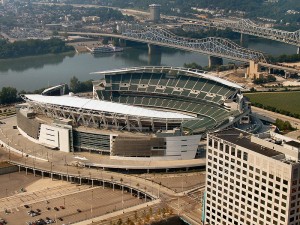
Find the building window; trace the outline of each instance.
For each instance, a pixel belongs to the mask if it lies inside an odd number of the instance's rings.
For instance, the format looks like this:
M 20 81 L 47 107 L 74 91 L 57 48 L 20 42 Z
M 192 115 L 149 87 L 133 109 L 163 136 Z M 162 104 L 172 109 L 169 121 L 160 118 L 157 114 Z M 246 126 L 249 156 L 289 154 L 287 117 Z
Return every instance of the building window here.
M 214 148 L 217 149 L 218 149 L 218 141 L 214 140 Z
M 242 154 L 241 150 L 237 150 L 237 157 L 241 159 Z
M 267 176 L 267 173 L 264 171 L 262 171 L 262 175 L 265 176 Z
M 222 151 L 223 151 L 224 145 L 223 143 L 220 143 L 220 145 L 219 149 Z
M 244 152 L 243 156 L 243 160 L 248 161 L 248 153 L 246 152 Z
M 212 139 L 209 139 L 208 144 L 211 148 L 212 146 Z
M 235 156 L 235 148 L 233 146 L 231 149 L 231 155 L 234 156 Z

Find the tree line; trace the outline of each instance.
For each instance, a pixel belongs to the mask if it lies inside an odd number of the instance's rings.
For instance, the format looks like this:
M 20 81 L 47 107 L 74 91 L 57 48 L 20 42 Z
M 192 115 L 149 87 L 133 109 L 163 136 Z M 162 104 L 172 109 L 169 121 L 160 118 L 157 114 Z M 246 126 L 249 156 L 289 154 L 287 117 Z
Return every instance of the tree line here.
M 240 0 L 200 0 L 191 0 L 185 1 L 183 5 L 181 0 L 146 0 L 142 1 L 138 0 L 93 0 L 93 3 L 105 6 L 113 6 L 123 8 L 130 8 L 141 9 L 147 11 L 149 10 L 149 5 L 154 3 L 161 4 L 161 12 L 164 14 L 179 16 L 183 16 L 196 17 L 195 12 L 191 7 L 202 8 L 207 8 L 216 12 L 211 14 L 222 13 L 226 15 L 236 16 L 237 11 L 242 13 L 239 15 L 249 18 L 255 18 L 259 17 L 270 18 L 276 20 L 278 24 L 281 24 L 286 27 L 286 23 L 290 23 L 290 25 L 296 25 L 300 20 L 300 14 L 288 14 L 287 11 L 292 9 L 296 11 L 300 11 L 300 0 L 281 0 L 277 1 L 255 0 L 242 1 Z M 66 3 L 75 3 L 88 4 L 92 1 L 78 0 L 66 0 Z M 211 15 L 209 12 L 205 14 Z
M 20 95 L 25 94 L 40 94 L 47 88 L 41 88 L 30 92 L 22 90 L 23 91 L 18 92 L 16 88 L 12 87 L 3 87 L 0 91 L 0 104 L 10 104 L 22 101 Z M 70 82 L 68 86 L 67 84 L 66 90 L 66 94 L 70 92 L 76 93 L 83 92 L 89 92 L 93 90 L 93 88 L 92 79 L 85 81 L 79 81 L 77 77 L 73 76 L 70 80 Z
M 260 103 L 256 102 L 251 102 L 251 104 L 256 107 L 257 107 L 270 111 L 274 112 L 288 116 L 289 116 L 300 119 L 300 114 L 296 113 L 293 113 L 283 109 L 279 109 L 273 106 L 264 105 Z
M 206 29 L 208 28 L 199 29 L 199 31 L 186 31 L 180 28 L 179 28 L 171 30 L 173 33 L 179 36 L 183 36 L 184 37 L 200 39 L 210 37 L 218 37 L 227 38 L 232 40 L 236 40 L 240 39 L 240 34 L 231 30 L 230 28 L 222 29 L 212 28 Z
M 17 41 L 13 43 L 10 43 L 4 40 L 1 40 L 0 49 L 0 59 L 15 58 L 20 57 L 37 55 L 46 54 L 54 54 L 71 51 L 74 51 L 74 47 L 66 45 L 66 44 L 63 40 L 56 38 L 52 38 L 48 40 L 35 40 Z
M 284 54 L 277 56 L 268 56 L 268 57 L 270 61 L 275 63 L 282 62 L 299 62 L 300 60 L 300 54 L 293 54 L 289 55 Z

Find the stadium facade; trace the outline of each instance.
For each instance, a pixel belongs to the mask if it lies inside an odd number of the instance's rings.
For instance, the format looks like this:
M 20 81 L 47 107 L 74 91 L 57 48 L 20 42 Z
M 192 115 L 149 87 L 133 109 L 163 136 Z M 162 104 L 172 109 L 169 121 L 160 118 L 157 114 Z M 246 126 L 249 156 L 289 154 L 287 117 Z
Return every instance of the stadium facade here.
M 18 128 L 22 135 L 37 143 L 66 152 L 77 151 L 91 151 L 109 155 L 114 159 L 153 160 L 182 160 L 195 158 L 201 137 L 208 132 L 216 131 L 239 122 L 243 116 L 249 114 L 250 108 L 240 91 L 241 87 L 236 84 L 201 71 L 180 68 L 162 67 L 140 67 L 98 72 L 103 78 L 93 82 L 93 98 L 86 98 L 70 95 L 62 95 L 65 85 L 60 85 L 47 89 L 40 95 L 27 94 L 22 97 L 27 102 L 18 106 L 17 114 Z

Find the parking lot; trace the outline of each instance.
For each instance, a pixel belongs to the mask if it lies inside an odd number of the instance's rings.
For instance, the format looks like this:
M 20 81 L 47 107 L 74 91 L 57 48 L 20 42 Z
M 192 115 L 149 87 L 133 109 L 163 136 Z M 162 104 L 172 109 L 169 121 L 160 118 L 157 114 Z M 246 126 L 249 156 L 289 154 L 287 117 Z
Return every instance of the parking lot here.
M 139 204 L 145 201 L 143 199 L 139 199 L 124 191 L 123 195 L 121 190 L 115 189 L 114 192 L 111 188 L 93 187 L 86 185 L 79 186 L 75 184 L 59 181 L 52 181 L 46 178 L 48 185 L 44 182 L 40 182 L 40 180 L 46 180 L 29 175 L 14 173 L 12 174 L 0 175 L 0 184 L 4 179 L 5 181 L 9 175 L 11 180 L 14 176 L 19 176 L 19 181 L 22 180 L 22 176 L 27 183 L 18 182 L 13 189 L 18 190 L 21 185 L 27 191 L 21 193 L 17 191 L 9 196 L 0 198 L 0 218 L 3 218 L 9 224 L 17 225 L 28 224 L 44 224 L 52 222 L 55 224 L 67 224 L 99 216 Z M 40 223 L 35 223 L 33 222 L 40 220 Z M 28 180 L 32 180 L 31 184 Z M 15 186 L 11 182 L 12 187 Z

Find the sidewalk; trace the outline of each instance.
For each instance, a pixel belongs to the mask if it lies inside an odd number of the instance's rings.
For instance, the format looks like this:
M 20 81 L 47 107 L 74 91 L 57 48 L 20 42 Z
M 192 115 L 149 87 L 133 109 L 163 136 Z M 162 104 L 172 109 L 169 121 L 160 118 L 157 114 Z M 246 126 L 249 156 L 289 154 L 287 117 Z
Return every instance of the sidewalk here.
M 107 219 L 122 215 L 126 213 L 136 211 L 142 209 L 146 207 L 148 207 L 152 206 L 156 204 L 158 204 L 162 201 L 159 199 L 152 201 L 128 208 L 111 213 L 91 219 L 76 223 L 73 224 L 78 225 L 86 225 L 105 220 L 107 220 Z

